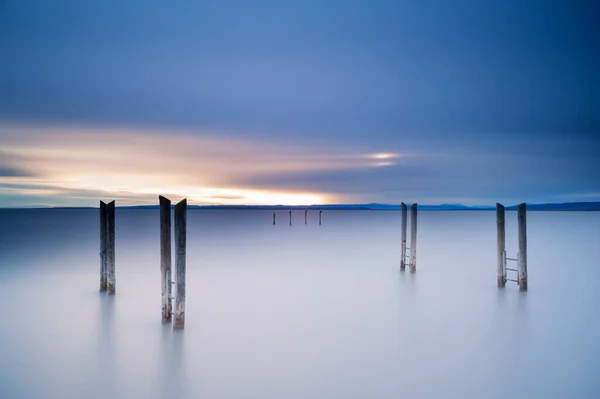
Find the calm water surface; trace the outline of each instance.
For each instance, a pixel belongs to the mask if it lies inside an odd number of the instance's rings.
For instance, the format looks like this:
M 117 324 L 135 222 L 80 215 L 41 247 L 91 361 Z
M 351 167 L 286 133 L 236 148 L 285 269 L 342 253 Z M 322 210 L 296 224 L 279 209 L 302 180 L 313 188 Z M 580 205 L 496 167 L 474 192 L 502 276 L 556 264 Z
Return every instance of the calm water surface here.
M 303 398 L 600 398 L 600 212 L 528 212 L 529 291 L 521 294 L 514 283 L 501 290 L 496 287 L 495 212 L 419 212 L 417 274 L 400 273 L 400 213 L 388 211 L 323 211 L 323 226 L 318 226 L 318 212 L 309 212 L 309 224 L 304 226 L 304 213 L 296 210 L 291 228 L 287 212 L 278 212 L 278 225 L 272 226 L 272 211 L 188 211 L 188 266 L 186 328 L 180 333 L 161 323 L 158 210 L 117 210 L 116 227 L 117 296 L 99 295 L 99 227 L 97 210 L 0 210 L 0 398 Z M 507 212 L 507 252 L 516 258 L 517 244 L 516 212 Z

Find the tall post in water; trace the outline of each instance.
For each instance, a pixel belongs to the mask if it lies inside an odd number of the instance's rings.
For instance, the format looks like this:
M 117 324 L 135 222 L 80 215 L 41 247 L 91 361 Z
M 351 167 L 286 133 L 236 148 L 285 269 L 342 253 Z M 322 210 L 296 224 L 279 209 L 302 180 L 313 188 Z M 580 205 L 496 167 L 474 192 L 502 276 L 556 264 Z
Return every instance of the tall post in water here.
M 106 207 L 107 219 L 107 264 L 108 274 L 107 289 L 109 295 L 114 295 L 116 290 L 115 263 L 115 201 L 109 202 Z
M 519 283 L 519 287 L 520 291 L 526 291 L 528 286 L 527 277 L 527 244 L 526 221 L 526 203 L 523 203 L 518 206 L 518 226 L 519 248 L 518 260 L 519 278 L 518 276 Z
M 107 235 L 108 237 L 106 204 L 102 201 L 100 201 L 100 288 L 100 292 L 104 292 L 107 291 L 107 249 Z
M 412 273 L 416 272 L 416 264 L 417 250 L 416 252 L 417 244 L 417 204 L 415 203 L 411 205 L 411 242 L 410 247 L 411 253 L 410 272 Z
M 172 271 L 171 242 L 171 201 L 163 196 L 159 196 L 160 210 L 160 240 L 161 262 L 160 266 L 161 272 L 161 292 L 162 322 L 170 322 L 172 314 L 172 283 L 171 279 Z
M 505 267 L 505 208 L 502 204 L 496 203 L 497 234 L 497 281 L 498 287 L 505 287 L 507 277 Z
M 273 213 L 273 225 L 277 224 L 276 223 L 276 215 L 277 214 Z
M 406 260 L 407 226 L 407 205 L 402 201 L 402 211 L 401 234 L 401 257 L 400 270 L 404 272 L 406 265 Z
M 308 210 L 305 210 L 305 225 L 307 225 L 307 216 Z
M 319 225 L 321 225 L 321 218 L 322 210 L 320 210 L 319 213 Z
M 292 212 L 290 209 L 289 214 L 289 225 L 292 226 Z
M 185 199 L 176 204 L 174 212 L 175 225 L 176 275 L 176 287 L 175 312 L 174 329 L 180 329 L 184 328 L 185 320 L 185 301 L 186 279 L 186 228 L 187 200 Z

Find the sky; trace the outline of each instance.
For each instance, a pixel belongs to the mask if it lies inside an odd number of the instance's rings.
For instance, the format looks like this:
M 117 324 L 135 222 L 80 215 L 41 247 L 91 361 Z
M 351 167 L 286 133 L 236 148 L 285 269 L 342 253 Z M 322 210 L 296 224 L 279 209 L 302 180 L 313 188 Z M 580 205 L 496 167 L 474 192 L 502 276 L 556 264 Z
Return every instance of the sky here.
M 239 204 L 408 203 L 485 205 L 494 203 L 600 201 L 600 4 L 593 0 L 499 1 L 453 0 L 391 1 L 319 0 L 287 1 L 239 0 L 167 2 L 163 0 L 95 1 L 0 0 L 0 207 L 69 206 L 97 206 L 99 200 L 117 200 L 117 205 L 156 204 L 160 193 L 176 200 L 186 197 L 191 204 Z

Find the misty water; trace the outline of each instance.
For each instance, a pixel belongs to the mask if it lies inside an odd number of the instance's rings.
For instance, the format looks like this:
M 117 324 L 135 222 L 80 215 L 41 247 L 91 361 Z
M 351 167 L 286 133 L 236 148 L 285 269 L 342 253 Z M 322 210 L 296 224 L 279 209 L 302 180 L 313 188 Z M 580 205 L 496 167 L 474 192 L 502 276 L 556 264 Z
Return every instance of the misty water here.
M 159 221 L 157 210 L 116 210 L 116 261 L 117 293 L 113 298 L 99 293 L 99 210 L 0 210 L 0 398 L 419 398 L 600 398 L 600 212 L 528 212 L 528 250 L 529 292 L 523 293 L 510 281 L 504 290 L 496 287 L 496 227 L 494 211 L 419 211 L 417 273 L 400 272 L 400 213 L 391 211 L 323 211 L 323 226 L 318 226 L 318 211 L 310 212 L 307 226 L 302 211 L 294 211 L 292 227 L 285 211 L 278 211 L 277 226 L 272 226 L 272 211 L 188 211 L 187 292 L 185 330 L 173 332 L 171 325 L 161 324 Z M 507 212 L 507 256 L 517 257 L 516 212 Z

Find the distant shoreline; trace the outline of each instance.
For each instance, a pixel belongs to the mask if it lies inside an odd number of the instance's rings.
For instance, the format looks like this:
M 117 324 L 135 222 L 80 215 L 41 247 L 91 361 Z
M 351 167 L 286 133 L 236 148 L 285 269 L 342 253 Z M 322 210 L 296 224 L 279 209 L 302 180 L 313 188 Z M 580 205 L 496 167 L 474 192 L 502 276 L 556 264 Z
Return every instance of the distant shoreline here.
M 376 204 L 332 204 L 330 205 L 286 206 L 284 205 L 188 205 L 188 209 L 193 210 L 262 210 L 266 211 L 297 210 L 321 211 L 342 210 L 367 211 L 401 211 L 401 205 Z M 579 202 L 575 203 L 527 204 L 527 211 L 565 211 L 569 212 L 582 211 L 591 212 L 600 211 L 600 202 Z M 495 210 L 495 206 L 475 206 L 471 207 L 458 204 L 444 204 L 440 205 L 418 205 L 418 210 L 429 211 L 491 211 Z M 39 210 L 43 209 L 72 210 L 99 209 L 96 207 L 11 207 L 7 208 L 0 208 L 0 210 Z M 159 205 L 139 205 L 137 206 L 117 206 L 118 209 L 143 210 L 155 210 L 159 209 Z M 516 210 L 517 205 L 512 205 L 505 208 L 508 211 Z

